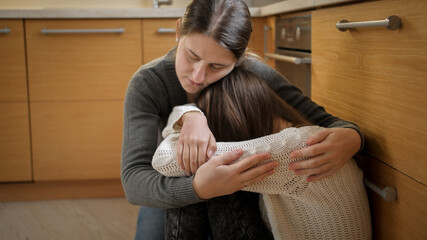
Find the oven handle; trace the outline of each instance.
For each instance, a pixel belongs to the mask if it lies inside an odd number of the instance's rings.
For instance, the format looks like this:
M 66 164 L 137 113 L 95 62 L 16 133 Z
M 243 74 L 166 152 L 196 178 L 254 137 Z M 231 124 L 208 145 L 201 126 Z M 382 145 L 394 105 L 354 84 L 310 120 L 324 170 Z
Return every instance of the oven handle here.
M 311 62 L 311 58 L 302 58 L 294 57 L 283 55 L 275 54 L 266 52 L 264 53 L 265 57 L 273 59 L 280 61 L 288 62 L 296 64 L 310 64 Z

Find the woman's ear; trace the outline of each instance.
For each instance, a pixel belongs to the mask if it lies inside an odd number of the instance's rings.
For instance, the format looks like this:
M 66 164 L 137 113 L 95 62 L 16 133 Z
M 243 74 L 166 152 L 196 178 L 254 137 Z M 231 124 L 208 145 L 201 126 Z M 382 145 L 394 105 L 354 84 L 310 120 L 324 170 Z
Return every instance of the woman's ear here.
M 180 20 L 179 18 L 176 22 L 176 42 L 178 42 L 180 35 Z

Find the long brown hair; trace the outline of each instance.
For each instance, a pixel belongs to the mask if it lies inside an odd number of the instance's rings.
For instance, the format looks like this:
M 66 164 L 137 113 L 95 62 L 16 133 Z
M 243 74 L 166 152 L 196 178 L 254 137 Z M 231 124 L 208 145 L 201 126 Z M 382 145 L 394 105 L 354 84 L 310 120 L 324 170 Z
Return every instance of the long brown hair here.
M 274 133 L 274 119 L 281 118 L 291 123 L 296 127 L 310 125 L 310 123 L 299 113 L 285 102 L 259 77 L 254 73 L 241 66 L 236 66 L 235 69 L 222 79 L 212 84 L 202 91 L 196 100 L 196 104 L 205 114 L 207 118 L 208 124 L 217 141 L 241 141 L 255 138 Z
M 219 44 L 233 53 L 238 61 L 242 55 L 243 55 L 247 47 L 252 29 L 250 12 L 245 2 L 241 0 L 193 0 L 187 7 L 186 11 L 180 22 L 180 34 L 185 35 L 193 33 L 200 33 L 212 38 Z

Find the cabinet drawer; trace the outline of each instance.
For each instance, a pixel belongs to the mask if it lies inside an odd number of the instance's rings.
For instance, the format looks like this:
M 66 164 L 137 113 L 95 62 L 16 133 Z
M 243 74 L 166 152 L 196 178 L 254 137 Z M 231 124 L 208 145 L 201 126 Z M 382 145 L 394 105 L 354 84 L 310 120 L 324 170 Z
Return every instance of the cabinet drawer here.
M 143 46 L 144 64 L 164 55 L 172 49 L 176 44 L 176 36 L 175 32 L 169 32 L 176 29 L 176 23 L 177 19 L 142 19 L 143 42 Z M 162 29 L 167 31 L 161 33 Z
M 396 188 L 397 192 L 397 197 L 395 202 L 388 202 L 383 199 L 377 194 L 368 189 L 368 194 L 370 202 L 372 217 L 374 239 L 424 239 L 427 234 L 427 209 L 425 206 L 427 202 L 427 186 L 390 167 L 382 162 L 365 155 L 358 157 L 358 162 L 364 171 L 365 177 L 377 185 L 382 188 L 388 186 Z
M 0 182 L 11 181 L 32 181 L 31 164 L 30 139 L 28 113 L 28 104 L 25 102 L 9 102 L 11 103 L 0 102 Z
M 8 28 L 11 32 L 7 33 L 0 33 L 0 101 L 27 101 L 27 85 L 25 59 L 24 29 L 22 20 L 0 20 L 0 29 Z
M 30 92 L 30 101 L 94 100 L 123 100 L 129 79 L 142 63 L 141 40 L 141 20 L 74 20 L 29 20 L 25 22 L 26 30 L 28 65 L 28 77 Z M 43 28 L 58 30 L 83 29 L 88 30 L 125 28 L 125 33 L 78 33 L 44 34 L 40 33 Z
M 74 102 L 53 102 L 31 103 L 31 115 L 32 131 L 34 180 L 68 180 L 105 179 L 120 178 L 120 164 L 122 133 L 123 101 L 101 101 L 81 102 L 78 101 Z
M 426 79 L 427 73 L 427 16 L 424 12 L 427 8 L 427 1 L 408 0 L 410 1 L 384 0 L 314 11 L 312 17 L 312 97 L 315 102 L 326 107 L 327 111 L 342 118 L 357 123 L 366 136 L 366 151 L 373 156 L 384 161 L 388 164 L 422 183 L 427 184 L 427 161 L 425 161 L 427 140 L 427 83 Z M 383 27 L 357 28 L 342 33 L 335 27 L 336 23 L 342 19 L 353 21 L 382 20 L 392 15 L 398 15 L 402 20 L 402 27 L 394 32 Z

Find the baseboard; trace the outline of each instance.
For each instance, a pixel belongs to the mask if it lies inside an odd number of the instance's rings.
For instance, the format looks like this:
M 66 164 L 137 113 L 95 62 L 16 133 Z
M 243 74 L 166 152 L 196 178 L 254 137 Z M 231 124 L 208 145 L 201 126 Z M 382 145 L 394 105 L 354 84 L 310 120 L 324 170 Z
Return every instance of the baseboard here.
M 35 182 L 13 183 L 0 183 L 0 202 L 23 201 L 48 200 L 59 199 L 95 198 L 120 197 L 124 197 L 124 194 L 120 179 L 107 179 L 103 180 L 89 180 L 67 181 L 49 181 Z

